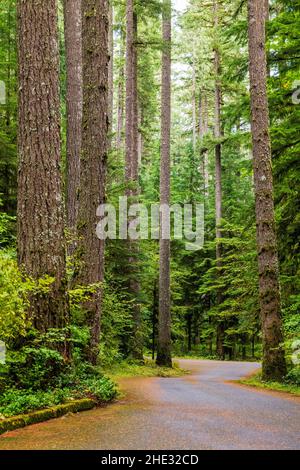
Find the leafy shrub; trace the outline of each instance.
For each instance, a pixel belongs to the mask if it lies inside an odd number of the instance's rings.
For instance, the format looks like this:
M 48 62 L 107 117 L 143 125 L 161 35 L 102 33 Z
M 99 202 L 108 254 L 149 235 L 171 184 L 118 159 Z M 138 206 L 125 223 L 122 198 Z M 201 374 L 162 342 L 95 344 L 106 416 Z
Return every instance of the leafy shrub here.
M 10 353 L 7 360 L 7 366 L 10 379 L 16 387 L 21 388 L 37 390 L 45 390 L 51 387 L 55 387 L 58 383 L 61 375 L 68 372 L 68 365 L 60 353 L 56 350 L 45 347 L 40 347 L 36 348 L 31 346 L 25 346 L 19 351 Z
M 286 381 L 289 383 L 300 386 L 300 366 L 299 366 L 292 368 L 288 373 L 286 377 Z
M 76 390 L 77 398 L 81 398 L 86 397 L 92 398 L 99 403 L 111 401 L 117 394 L 117 389 L 115 383 L 110 379 L 104 376 L 100 377 L 93 377 L 85 379 L 81 383 L 77 385 Z
M 18 269 L 16 261 L 13 258 L 11 252 L 0 250 L 0 337 L 3 341 L 8 342 L 21 335 L 25 335 L 27 324 L 25 311 L 28 304 L 26 297 L 26 293 L 29 285 L 23 281 L 20 271 Z
M 0 246 L 1 248 L 5 248 L 12 245 L 15 241 L 15 236 L 16 228 L 15 230 L 16 222 L 16 218 L 9 215 L 4 212 L 0 212 Z M 1 199 L 0 201 L 0 207 L 1 205 Z
M 7 376 L 10 380 L 5 380 L 5 384 L 0 391 L 0 416 L 8 417 L 65 403 L 73 399 L 90 398 L 94 399 L 98 404 L 110 401 L 117 395 L 117 389 L 115 383 L 110 379 L 105 376 L 96 368 L 87 363 L 81 363 L 78 368 L 72 367 L 62 363 L 63 358 L 56 351 L 45 348 L 40 348 L 33 351 L 31 347 L 23 348 L 23 355 L 25 349 L 26 362 L 22 362 L 20 357 L 16 358 L 13 367 L 11 361 L 8 367 L 9 374 Z M 32 359 L 32 367 L 30 368 L 29 364 Z M 15 376 L 13 376 L 12 370 L 14 370 Z M 3 373 L 2 378 L 6 378 Z
M 76 398 L 82 398 L 87 397 L 95 399 L 98 402 L 104 402 L 112 400 L 117 395 L 117 389 L 115 384 L 112 380 L 105 376 L 103 374 L 98 368 L 86 362 L 82 362 L 78 365 L 70 369 L 68 374 L 61 375 L 59 385 L 62 388 L 72 389 L 74 391 Z
M 107 273 L 107 278 L 103 285 L 104 294 L 101 324 L 101 337 L 99 351 L 99 358 L 102 365 L 108 366 L 116 361 L 120 361 L 123 357 L 121 351 L 125 339 L 130 341 L 130 333 L 132 330 L 132 316 L 130 313 L 130 302 L 125 298 L 124 293 L 118 291 Z M 72 318 L 74 323 L 71 328 L 72 334 L 72 341 L 74 345 L 74 357 L 75 361 L 84 359 L 89 342 L 90 333 L 86 323 L 85 313 L 82 304 L 87 301 L 99 286 L 96 284 L 88 286 L 77 286 L 69 292 L 70 298 Z
M 15 389 L 17 388 L 6 389 L 0 396 L 0 416 L 7 417 L 42 409 L 65 403 L 73 399 L 88 398 L 93 398 L 98 404 L 110 401 L 117 395 L 117 389 L 114 383 L 108 378 L 104 376 L 96 376 L 79 380 L 68 387 L 60 388 L 56 388 L 52 390 L 47 390 Z
M 132 339 L 131 334 L 133 326 L 132 323 L 132 316 L 131 312 L 132 306 L 121 290 L 114 284 L 112 279 L 107 275 L 106 281 L 104 284 L 104 294 L 102 318 L 100 348 L 100 363 L 104 366 L 109 366 L 116 362 L 120 362 L 124 357 L 124 344 L 128 343 Z
M 66 389 L 59 389 L 52 391 L 35 391 L 27 390 L 9 389 L 0 396 L 0 415 L 8 417 L 53 406 L 67 402 L 71 396 L 70 390 Z

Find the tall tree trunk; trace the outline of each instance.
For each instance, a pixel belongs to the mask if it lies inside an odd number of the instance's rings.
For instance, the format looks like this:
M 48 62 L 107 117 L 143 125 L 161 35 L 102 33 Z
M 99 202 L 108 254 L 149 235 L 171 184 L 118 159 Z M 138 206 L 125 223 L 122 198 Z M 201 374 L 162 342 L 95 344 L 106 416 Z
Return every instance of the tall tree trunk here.
M 264 0 L 265 12 L 265 17 L 266 25 L 270 18 L 270 9 L 269 0 Z M 270 77 L 271 75 L 271 70 L 270 63 L 268 59 L 269 54 L 269 50 L 266 51 L 267 59 L 267 77 Z
M 207 149 L 206 148 L 204 155 L 204 171 L 205 191 L 205 196 L 208 197 L 209 195 L 209 154 Z M 204 100 L 204 134 L 206 135 L 208 132 L 208 100 L 207 93 L 205 93 Z
M 108 42 L 108 32 L 109 26 L 108 13 L 108 0 L 82 0 L 83 95 L 82 145 L 81 160 L 81 175 L 79 201 L 79 221 L 78 225 L 80 266 L 78 282 L 85 286 L 93 284 L 99 284 L 85 306 L 87 313 L 91 334 L 89 352 L 89 359 L 92 364 L 97 363 L 99 347 L 103 291 L 101 284 L 104 279 L 104 254 L 105 242 L 97 238 L 95 230 L 97 222 L 96 212 L 99 205 L 105 203 L 105 184 L 109 120 L 108 115 L 109 111 L 108 100 L 108 65 L 109 61 Z
M 222 214 L 222 166 L 221 159 L 222 155 L 221 143 L 218 142 L 215 147 L 215 193 L 216 215 L 216 256 L 217 274 L 218 278 L 222 275 L 221 271 L 222 265 L 222 232 L 221 228 Z M 219 51 L 217 47 L 214 52 L 215 84 L 215 139 L 220 140 L 221 136 L 221 102 L 222 98 L 221 79 L 221 59 Z M 224 359 L 225 354 L 224 347 L 224 337 L 225 327 L 224 322 L 219 320 L 217 327 L 217 354 L 220 359 Z M 214 25 L 216 32 L 219 24 L 219 7 L 218 0 L 215 0 L 213 5 L 214 21 Z M 217 294 L 217 302 L 219 306 L 222 302 L 222 291 L 219 287 Z
M 113 28 L 114 18 L 114 14 L 112 1 L 110 1 L 109 8 L 109 30 L 108 41 L 109 59 L 108 82 L 109 104 L 109 116 L 110 132 L 112 135 L 113 129 L 113 124 L 114 102 L 114 45 Z
M 12 67 L 11 60 L 12 44 L 11 35 L 12 21 L 11 0 L 8 4 L 7 21 L 7 58 L 6 81 L 6 117 L 6 121 L 7 131 L 10 132 L 11 118 L 11 85 Z M 3 166 L 3 171 L 4 187 L 2 193 L 3 197 L 2 206 L 1 206 L 3 211 L 9 213 L 11 212 L 10 187 L 11 187 L 10 180 L 10 166 L 7 162 Z
M 125 147 L 126 145 L 125 154 L 125 178 L 126 182 L 130 182 L 132 178 L 133 145 L 133 133 L 132 129 L 133 125 L 133 112 L 134 108 L 133 101 L 133 86 L 134 80 L 133 63 L 134 31 L 134 7 L 133 0 L 127 0 L 126 7 L 126 109 L 125 132 Z
M 282 330 L 278 259 L 274 209 L 271 146 L 269 131 L 269 113 L 266 83 L 267 75 L 265 41 L 265 20 L 264 3 L 259 0 L 248 0 L 249 50 L 250 83 L 251 101 L 251 119 L 253 150 L 253 161 L 256 207 L 257 242 L 259 277 L 260 305 L 263 341 L 263 370 L 262 374 L 264 380 L 280 380 L 286 374 L 286 367 L 284 353 L 282 346 L 283 337 Z
M 134 195 L 138 195 L 139 192 L 138 187 L 139 166 L 138 161 L 138 137 L 139 133 L 138 126 L 139 119 L 138 106 L 138 65 L 137 44 L 138 24 L 138 20 L 137 15 L 134 11 L 133 18 L 133 36 L 132 59 L 132 74 L 133 78 L 132 91 L 132 108 L 133 106 L 132 115 L 132 160 L 131 165 L 132 169 L 132 173 L 131 177 L 133 182 L 135 185 L 134 191 Z
M 6 125 L 9 129 L 10 126 L 11 118 L 11 75 L 12 70 L 11 57 L 11 48 L 12 44 L 11 37 L 11 33 L 12 7 L 11 2 L 10 0 L 8 5 L 7 20 L 7 67 L 6 90 Z
M 153 295 L 152 316 L 152 360 L 156 359 L 155 358 L 155 339 L 157 326 L 158 314 L 158 280 L 156 277 L 154 281 Z
M 208 157 L 208 149 L 203 147 L 203 140 L 204 136 L 208 133 L 208 109 L 207 94 L 201 89 L 199 99 L 199 135 L 201 155 L 200 154 L 201 160 L 201 171 L 203 180 L 204 196 L 208 198 L 209 192 L 209 180 Z
M 123 35 L 121 35 L 120 59 L 120 64 L 118 80 L 118 89 L 117 120 L 116 143 L 116 149 L 120 151 L 123 145 L 123 141 L 124 119 L 124 81 L 125 77 L 124 66 L 123 62 L 124 54 Z
M 19 139 L 18 222 L 18 256 L 19 264 L 26 274 L 37 280 L 49 275 L 54 279 L 47 294 L 37 292 L 31 296 L 30 311 L 34 327 L 43 332 L 51 328 L 62 328 L 67 326 L 69 318 L 68 299 L 66 289 L 64 222 L 63 203 L 60 167 L 61 154 L 60 141 L 59 56 L 57 22 L 57 4 L 55 0 L 50 0 L 42 3 L 38 0 L 19 0 L 17 13 L 18 21 L 19 83 Z
M 142 132 L 139 130 L 138 133 L 138 164 L 140 169 L 140 165 L 141 167 L 142 162 L 144 147 L 144 140 Z M 143 125 L 143 111 L 139 105 L 138 125 L 139 129 L 140 129 Z
M 64 0 L 64 16 L 67 82 L 66 88 L 67 137 L 67 224 L 71 233 L 72 239 L 76 239 L 76 230 L 78 214 L 78 194 L 80 182 L 80 163 L 81 141 L 82 109 L 82 49 L 81 34 L 82 30 L 81 7 L 81 0 Z M 74 242 L 71 242 L 70 254 L 73 252 Z
M 197 120 L 196 99 L 196 67 L 195 60 L 196 62 L 195 56 L 195 52 L 193 52 L 192 74 L 192 117 L 193 137 L 193 151 L 194 155 L 196 154 L 197 138 L 197 125 L 196 120 Z
M 199 106 L 198 114 L 199 114 L 198 118 L 199 134 L 199 138 L 200 142 L 202 142 L 204 135 L 204 117 L 203 104 L 204 106 L 203 99 L 203 92 L 200 88 L 198 107 Z
M 125 180 L 128 186 L 127 195 L 136 203 L 139 195 L 138 180 L 139 175 L 138 154 L 138 87 L 137 62 L 138 58 L 137 53 L 137 35 L 138 19 L 134 9 L 134 0 L 128 0 L 126 11 L 126 158 Z M 133 300 L 132 306 L 133 328 L 132 336 L 129 347 L 130 355 L 135 359 L 143 361 L 143 341 L 141 329 L 141 314 L 139 300 L 140 286 L 138 278 L 138 263 L 139 249 L 138 242 L 132 240 L 128 242 L 129 262 L 128 260 L 129 290 Z
M 170 138 L 171 116 L 171 0 L 163 0 L 163 42 L 162 65 L 162 82 L 161 115 L 161 157 L 160 180 L 160 204 L 170 205 Z M 170 292 L 170 240 L 163 238 L 161 223 L 160 236 L 160 260 L 159 265 L 160 269 L 159 286 L 159 308 L 158 333 L 157 364 L 172 367 L 171 346 L 171 329 Z
M 192 350 L 192 324 L 193 314 L 191 313 L 189 313 L 187 317 L 187 331 L 188 341 L 187 348 L 188 352 L 191 352 Z
M 267 22 L 269 19 L 270 13 L 269 0 L 264 0 L 265 4 L 265 16 Z

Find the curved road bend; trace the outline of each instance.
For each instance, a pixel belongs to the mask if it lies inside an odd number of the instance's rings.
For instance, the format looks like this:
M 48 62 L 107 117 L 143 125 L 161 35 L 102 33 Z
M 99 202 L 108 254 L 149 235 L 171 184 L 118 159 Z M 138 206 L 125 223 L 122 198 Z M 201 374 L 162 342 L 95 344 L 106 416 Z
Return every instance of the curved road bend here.
M 0 449 L 37 449 L 77 449 L 136 450 L 159 449 L 175 450 L 232 449 L 300 449 L 300 398 L 279 393 L 259 390 L 230 383 L 254 371 L 260 365 L 252 363 L 226 362 L 191 360 L 181 360 L 180 365 L 184 368 L 192 370 L 190 375 L 178 378 L 140 378 L 124 379 L 122 384 L 127 396 L 115 404 L 105 407 L 30 426 L 26 428 L 8 433 L 0 437 Z

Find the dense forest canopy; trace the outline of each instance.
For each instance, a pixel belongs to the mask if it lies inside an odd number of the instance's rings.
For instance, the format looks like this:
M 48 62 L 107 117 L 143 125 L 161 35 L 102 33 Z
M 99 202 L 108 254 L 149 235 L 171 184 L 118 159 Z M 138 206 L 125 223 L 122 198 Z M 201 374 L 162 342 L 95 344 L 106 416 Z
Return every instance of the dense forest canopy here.
M 300 376 L 295 353 L 300 332 L 299 307 L 300 153 L 300 0 L 189 0 L 185 2 L 165 0 L 112 0 L 23 1 L 2 0 L 0 10 L 0 205 L 0 339 L 6 343 L 7 359 L 3 372 L 11 387 L 32 387 L 44 366 L 48 371 L 36 387 L 44 387 L 68 369 L 70 375 L 84 364 L 107 366 L 125 359 L 143 361 L 143 356 L 152 354 L 160 365 L 172 366 L 172 356 L 193 356 L 225 360 L 263 359 L 264 378 L 299 382 Z M 95 229 L 99 220 L 98 205 L 108 203 L 120 212 L 119 200 L 125 196 L 131 204 L 142 204 L 149 212 L 153 204 L 204 205 L 204 244 L 200 250 L 188 250 L 184 239 L 164 239 L 162 235 L 139 240 L 117 239 L 98 240 Z

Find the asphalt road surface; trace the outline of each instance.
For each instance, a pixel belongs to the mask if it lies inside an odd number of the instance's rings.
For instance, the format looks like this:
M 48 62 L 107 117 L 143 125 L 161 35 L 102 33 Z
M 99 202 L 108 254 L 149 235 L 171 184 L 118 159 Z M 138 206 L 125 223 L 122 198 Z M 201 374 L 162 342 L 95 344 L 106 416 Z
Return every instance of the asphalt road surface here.
M 174 450 L 271 449 L 300 449 L 300 398 L 283 393 L 264 391 L 236 384 L 231 382 L 254 371 L 260 365 L 253 363 L 190 360 L 181 360 L 181 367 L 192 370 L 191 374 L 178 378 L 140 378 L 124 379 L 121 384 L 127 395 L 114 404 L 101 408 L 30 426 L 26 428 L 7 433 L 0 437 L 0 449 L 13 450 L 17 449 L 46 450 L 58 449 L 77 450 L 137 450 L 160 449 Z

